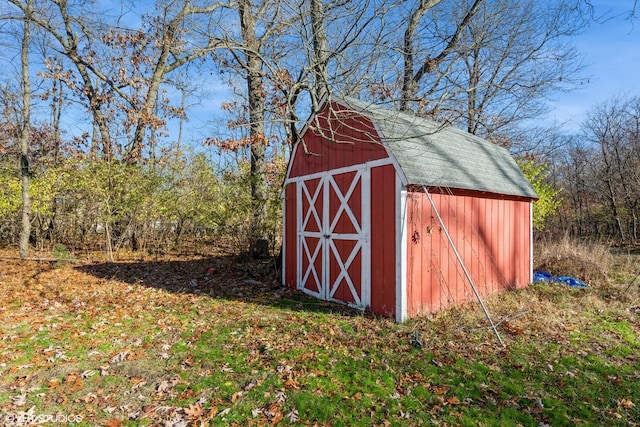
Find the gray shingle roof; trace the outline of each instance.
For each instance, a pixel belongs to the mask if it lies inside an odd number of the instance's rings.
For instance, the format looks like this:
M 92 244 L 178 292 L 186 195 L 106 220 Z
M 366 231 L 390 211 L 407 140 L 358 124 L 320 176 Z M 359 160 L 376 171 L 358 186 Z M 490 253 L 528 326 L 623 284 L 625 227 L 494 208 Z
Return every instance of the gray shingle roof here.
M 537 194 L 523 174 L 508 150 L 452 126 L 444 126 L 434 121 L 383 108 L 377 105 L 349 98 L 337 101 L 355 112 L 362 114 L 372 120 L 382 134 L 384 145 L 396 159 L 410 184 L 481 191 L 499 194 L 537 198 Z

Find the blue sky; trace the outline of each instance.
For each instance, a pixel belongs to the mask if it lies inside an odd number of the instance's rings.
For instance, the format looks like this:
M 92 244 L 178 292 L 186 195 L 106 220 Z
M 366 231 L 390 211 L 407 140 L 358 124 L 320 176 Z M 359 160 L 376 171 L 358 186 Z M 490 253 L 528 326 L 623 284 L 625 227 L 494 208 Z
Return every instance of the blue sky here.
M 549 118 L 563 124 L 563 129 L 568 132 L 577 131 L 588 113 L 594 106 L 614 97 L 640 95 L 640 20 L 633 22 L 628 20 L 628 14 L 633 5 L 633 0 L 593 0 L 595 15 L 601 23 L 595 22 L 582 34 L 576 40 L 576 46 L 584 56 L 584 62 L 587 67 L 584 72 L 589 78 L 589 82 L 584 88 L 565 94 L 560 94 L 555 97 Z
M 594 12 L 597 22 L 593 22 L 574 42 L 583 56 L 585 66 L 584 75 L 589 77 L 589 83 L 582 88 L 568 93 L 555 94 L 550 104 L 551 110 L 547 116 L 541 119 L 546 122 L 556 122 L 562 124 L 562 129 L 568 133 L 579 131 L 580 125 L 590 110 L 603 101 L 619 95 L 640 95 L 640 19 L 631 22 L 627 18 L 635 0 L 590 0 L 594 7 Z M 214 76 L 201 76 L 211 79 L 207 84 L 201 83 L 199 87 L 209 87 L 209 91 L 199 99 L 190 99 L 191 107 L 190 121 L 185 124 L 183 140 L 198 142 L 211 135 L 214 129 L 224 129 L 227 116 L 220 114 L 220 104 L 233 98 L 233 92 L 221 81 L 217 81 Z M 70 128 L 83 128 L 87 126 L 86 122 L 79 123 L 77 116 L 68 118 Z M 172 126 L 170 139 L 174 140 L 177 136 L 176 126 Z M 640 4 L 637 13 L 640 17 Z M 212 119 L 217 121 L 212 126 Z
M 567 93 L 557 93 L 550 102 L 551 109 L 545 121 L 558 123 L 565 133 L 579 132 L 581 124 L 591 109 L 603 102 L 617 96 L 640 96 L 640 1 L 637 7 L 638 18 L 634 21 L 628 19 L 633 7 L 634 0 L 589 0 L 593 7 L 594 18 L 589 27 L 575 39 L 575 44 L 583 60 L 585 67 L 583 74 L 589 80 L 581 88 Z M 198 141 L 211 133 L 209 127 L 212 113 L 219 113 L 220 102 L 229 100 L 233 96 L 229 88 L 221 82 L 217 82 L 210 98 L 203 99 L 200 105 L 194 106 L 194 113 L 191 121 L 187 127 L 190 136 Z M 219 124 L 223 124 L 225 119 L 218 116 Z

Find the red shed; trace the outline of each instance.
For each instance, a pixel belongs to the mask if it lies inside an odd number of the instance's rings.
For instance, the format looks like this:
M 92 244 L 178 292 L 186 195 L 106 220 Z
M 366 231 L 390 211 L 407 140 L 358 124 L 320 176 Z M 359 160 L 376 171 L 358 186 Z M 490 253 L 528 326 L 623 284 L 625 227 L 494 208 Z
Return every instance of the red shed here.
M 308 121 L 290 159 L 283 194 L 284 213 L 283 280 L 285 284 L 322 299 L 342 302 L 354 307 L 393 317 L 398 321 L 475 299 L 471 281 L 481 297 L 511 287 L 522 287 L 532 281 L 532 202 L 537 195 L 507 150 L 456 128 L 352 99 L 332 98 Z

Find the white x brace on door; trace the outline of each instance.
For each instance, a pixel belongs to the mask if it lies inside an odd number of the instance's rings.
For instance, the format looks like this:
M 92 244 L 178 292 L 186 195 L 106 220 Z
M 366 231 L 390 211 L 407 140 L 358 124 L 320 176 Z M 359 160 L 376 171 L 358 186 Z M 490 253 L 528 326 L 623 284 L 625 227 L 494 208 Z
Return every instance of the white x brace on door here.
M 313 175 L 300 180 L 297 187 L 298 221 L 298 289 L 322 299 L 344 302 L 359 309 L 365 309 L 370 303 L 370 250 L 368 242 L 368 234 L 370 218 L 370 169 L 365 167 L 340 170 L 331 174 Z

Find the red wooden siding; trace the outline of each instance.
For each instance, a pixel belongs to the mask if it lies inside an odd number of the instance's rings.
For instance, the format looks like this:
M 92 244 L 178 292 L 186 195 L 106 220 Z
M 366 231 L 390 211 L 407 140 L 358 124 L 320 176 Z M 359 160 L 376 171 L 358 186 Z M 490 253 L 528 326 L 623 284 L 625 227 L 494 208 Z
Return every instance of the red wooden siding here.
M 388 154 L 380 142 L 377 132 L 371 121 L 362 116 L 346 110 L 338 104 L 332 104 L 331 111 L 327 106 L 317 117 L 317 121 L 312 121 L 303 136 L 303 140 L 306 145 L 308 154 L 305 153 L 303 144 L 298 144 L 292 155 L 293 162 L 290 169 L 288 177 L 292 178 L 364 163 L 373 160 L 387 158 Z M 329 129 L 321 133 L 316 129 L 319 125 L 321 129 Z M 327 119 L 328 114 L 331 118 Z
M 396 182 L 396 171 L 391 164 L 371 169 L 371 228 L 370 232 L 371 252 L 371 310 L 376 313 L 388 316 L 395 316 L 396 292 L 396 276 L 397 261 L 396 233 L 400 230 L 396 230 L 397 217 L 395 200 L 401 196 L 397 193 Z
M 284 244 L 284 284 L 292 287 L 296 287 L 296 264 L 298 247 L 297 246 L 297 218 L 296 183 L 291 183 L 286 185 L 284 192 Z
M 319 245 L 325 245 L 327 267 L 326 286 L 330 286 L 328 298 L 354 305 L 361 303 L 354 299 L 354 294 L 361 298 L 369 294 L 369 308 L 376 313 L 391 316 L 395 315 L 397 252 L 396 228 L 398 221 L 396 199 L 400 199 L 397 190 L 397 174 L 392 163 L 370 168 L 336 173 L 322 177 L 317 175 L 299 182 L 291 182 L 285 189 L 285 251 L 284 278 L 285 284 L 292 287 L 299 286 L 304 290 L 320 296 L 325 295 L 313 272 L 322 278 L 324 252 L 320 252 L 310 265 L 314 250 Z M 331 238 L 320 241 L 320 237 L 326 231 L 318 221 L 325 222 L 325 227 L 331 230 Z M 363 291 L 363 276 L 369 279 L 368 293 Z M 358 235 L 363 232 L 366 238 L 358 243 Z M 348 277 L 344 276 L 342 265 L 346 266 Z M 369 184 L 365 187 L 362 179 L 367 179 Z M 311 209 L 318 214 L 318 219 L 312 214 Z M 298 206 L 295 197 L 301 197 Z M 299 230 L 306 234 L 300 238 Z M 302 230 L 297 228 L 302 222 Z M 348 202 L 343 204 L 341 198 Z M 370 218 L 365 221 L 366 214 Z
M 483 296 L 514 286 L 523 288 L 530 280 L 531 239 L 530 232 L 530 213 L 531 205 L 529 201 L 486 197 L 476 195 L 442 192 L 431 196 L 479 292 Z M 409 192 L 407 199 L 408 236 L 407 241 L 407 313 L 409 317 L 437 311 L 451 305 L 475 300 L 474 294 L 431 206 L 425 192 Z
M 309 209 L 309 201 L 303 194 L 299 213 L 295 199 L 300 191 L 295 187 L 308 188 L 312 191 L 322 179 L 325 184 L 326 200 L 322 194 L 315 204 L 316 211 L 327 221 L 326 227 L 333 226 L 330 239 L 324 240 L 326 257 L 318 256 L 315 260 L 314 271 L 322 271 L 322 261 L 326 262 L 325 287 L 329 286 L 327 298 L 355 305 L 354 293 L 360 297 L 367 296 L 372 311 L 390 316 L 395 315 L 396 271 L 397 254 L 396 241 L 396 224 L 397 172 L 392 164 L 363 166 L 369 162 L 388 159 L 389 155 L 377 136 L 377 131 L 369 119 L 345 109 L 338 104 L 332 104 L 331 109 L 325 108 L 309 126 L 302 136 L 308 155 L 302 143 L 298 144 L 293 152 L 287 178 L 284 206 L 285 212 L 285 241 L 284 280 L 286 285 L 293 287 L 302 285 L 303 290 L 323 294 L 305 274 L 309 266 L 309 256 L 297 254 L 304 249 L 299 238 L 300 232 L 317 232 L 314 220 L 298 231 L 298 216 L 304 218 Z M 345 198 L 354 181 L 353 191 L 349 195 L 347 204 L 352 217 L 341 207 L 341 197 Z M 356 228 L 366 225 L 367 229 L 362 230 L 367 239 L 359 243 L 355 237 L 359 232 Z M 363 290 L 363 270 L 367 273 L 368 289 Z M 312 237 L 305 237 L 309 246 L 315 247 L 318 239 L 311 241 Z M 358 173 L 369 182 L 364 188 L 362 179 L 354 180 Z M 339 190 L 340 196 L 328 178 L 330 174 Z M 341 264 L 346 266 L 349 278 L 344 277 Z M 324 218 L 323 209 L 325 201 L 329 204 Z M 347 262 L 351 254 L 355 255 L 350 263 Z M 318 127 L 326 130 L 322 132 L 316 131 Z M 362 209 L 367 204 L 366 214 Z M 356 245 L 365 245 L 357 250 Z M 363 214 L 368 216 L 366 223 Z

